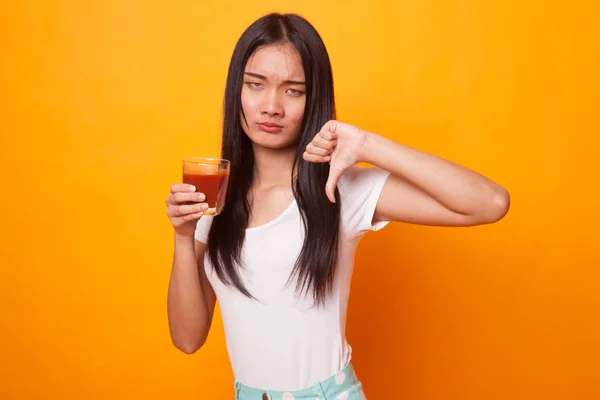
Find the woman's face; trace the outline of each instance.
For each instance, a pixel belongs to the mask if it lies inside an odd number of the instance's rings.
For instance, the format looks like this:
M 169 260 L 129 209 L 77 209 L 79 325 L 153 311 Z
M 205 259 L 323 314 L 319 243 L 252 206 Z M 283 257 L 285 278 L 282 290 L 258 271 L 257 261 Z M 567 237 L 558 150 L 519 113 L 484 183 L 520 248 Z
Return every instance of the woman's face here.
M 304 113 L 306 97 L 306 89 L 304 72 L 299 54 L 293 45 L 289 43 L 282 43 L 259 48 L 249 59 L 245 68 L 241 96 L 242 107 L 246 118 L 246 122 L 242 119 L 241 123 L 244 131 L 255 145 L 273 149 L 281 149 L 296 145 L 299 138 L 301 125 Z

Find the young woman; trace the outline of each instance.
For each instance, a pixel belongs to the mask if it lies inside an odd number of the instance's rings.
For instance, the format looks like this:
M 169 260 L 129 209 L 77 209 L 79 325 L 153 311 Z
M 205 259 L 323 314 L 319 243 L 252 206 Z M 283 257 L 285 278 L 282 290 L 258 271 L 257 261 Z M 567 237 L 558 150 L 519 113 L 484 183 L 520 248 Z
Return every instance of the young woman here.
M 303 17 L 289 14 L 270 14 L 255 21 L 242 35 L 233 52 L 225 91 L 222 157 L 232 162 L 224 210 L 217 217 L 203 216 L 205 196 L 186 184 L 174 184 L 166 201 L 168 215 L 175 229 L 175 249 L 168 295 L 168 316 L 173 344 L 186 353 L 194 353 L 206 342 L 217 298 L 222 312 L 228 351 L 234 373 L 236 399 L 362 399 L 365 395 L 351 365 L 351 348 L 345 338 L 346 314 L 355 250 L 365 232 L 379 229 L 391 221 L 442 226 L 471 226 L 499 221 L 509 209 L 508 191 L 482 175 L 444 159 L 405 146 L 349 124 L 336 121 L 332 73 L 327 51 L 318 33 Z M 365 168 L 354 165 L 362 161 L 374 166 Z

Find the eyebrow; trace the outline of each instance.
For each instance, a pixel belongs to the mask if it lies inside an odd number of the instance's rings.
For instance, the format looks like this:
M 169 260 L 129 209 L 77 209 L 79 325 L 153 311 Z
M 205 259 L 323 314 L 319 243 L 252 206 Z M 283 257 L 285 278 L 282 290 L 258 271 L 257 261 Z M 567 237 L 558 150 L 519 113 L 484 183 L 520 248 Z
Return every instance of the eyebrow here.
M 262 75 L 250 72 L 245 72 L 244 74 L 255 78 L 264 80 L 268 80 L 267 77 Z M 286 80 L 284 83 L 288 84 L 305 85 L 307 84 L 303 81 Z

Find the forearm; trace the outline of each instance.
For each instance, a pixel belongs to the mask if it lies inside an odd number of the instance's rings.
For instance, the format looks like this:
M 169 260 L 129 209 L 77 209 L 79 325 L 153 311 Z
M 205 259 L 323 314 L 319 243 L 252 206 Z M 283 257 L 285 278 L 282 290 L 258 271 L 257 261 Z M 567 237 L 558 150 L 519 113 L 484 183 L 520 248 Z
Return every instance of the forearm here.
M 209 329 L 209 310 L 203 293 L 194 246 L 194 238 L 184 238 L 175 234 L 175 248 L 168 292 L 168 318 L 172 341 L 176 347 L 187 353 L 191 353 L 201 347 L 205 340 Z
M 495 207 L 490 208 L 490 204 L 497 205 L 498 210 L 506 210 L 509 200 L 509 194 L 504 188 L 482 175 L 476 172 L 447 160 L 397 143 L 382 136 L 371 133 L 367 133 L 360 160 L 369 163 L 386 170 L 405 179 L 421 189 L 447 208 L 457 213 L 468 215 L 493 212 Z

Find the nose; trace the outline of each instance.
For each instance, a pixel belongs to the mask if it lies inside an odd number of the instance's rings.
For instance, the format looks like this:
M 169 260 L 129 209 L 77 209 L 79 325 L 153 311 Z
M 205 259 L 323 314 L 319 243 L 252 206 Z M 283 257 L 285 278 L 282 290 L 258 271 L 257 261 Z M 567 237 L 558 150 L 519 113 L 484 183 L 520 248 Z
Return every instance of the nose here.
M 269 90 L 265 92 L 261 108 L 261 113 L 270 116 L 283 116 L 284 110 L 279 94 L 277 90 Z

